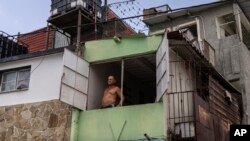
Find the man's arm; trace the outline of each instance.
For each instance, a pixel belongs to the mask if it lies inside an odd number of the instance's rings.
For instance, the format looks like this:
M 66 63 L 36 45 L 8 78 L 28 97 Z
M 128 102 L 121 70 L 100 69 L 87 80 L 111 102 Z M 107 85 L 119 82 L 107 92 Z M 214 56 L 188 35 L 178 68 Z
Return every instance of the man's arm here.
M 124 97 L 122 93 L 121 94 L 121 90 L 118 86 L 116 92 L 120 99 L 120 101 L 118 105 L 121 106 L 123 105 Z

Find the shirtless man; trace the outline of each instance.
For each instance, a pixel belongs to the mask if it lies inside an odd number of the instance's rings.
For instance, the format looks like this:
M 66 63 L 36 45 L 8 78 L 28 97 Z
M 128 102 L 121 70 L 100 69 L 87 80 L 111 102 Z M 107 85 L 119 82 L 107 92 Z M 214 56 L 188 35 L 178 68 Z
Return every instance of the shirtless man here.
M 120 88 L 116 85 L 116 81 L 114 76 L 112 75 L 111 74 L 108 78 L 107 84 L 108 82 L 108 87 L 105 89 L 102 101 L 102 108 L 110 108 L 115 107 L 117 96 L 121 99 L 120 100 L 119 105 L 122 106 L 123 97 L 122 96 Z

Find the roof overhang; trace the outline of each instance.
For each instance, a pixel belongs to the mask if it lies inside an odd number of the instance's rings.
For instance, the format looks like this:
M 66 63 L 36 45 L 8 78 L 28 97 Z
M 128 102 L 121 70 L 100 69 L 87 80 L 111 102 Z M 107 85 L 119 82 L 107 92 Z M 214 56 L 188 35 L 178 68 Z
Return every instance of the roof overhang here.
M 161 42 L 162 38 L 162 36 L 135 37 L 131 36 L 132 37 L 121 37 L 123 38 L 116 37 L 113 39 L 107 39 L 91 41 L 85 43 L 85 47 L 83 57 L 86 60 L 91 63 L 109 62 L 110 61 L 119 60 L 122 58 L 133 57 L 135 56 L 148 54 L 156 52 Z
M 159 23 L 172 20 L 183 16 L 192 15 L 192 13 L 196 13 L 202 11 L 212 8 L 227 4 L 228 3 L 230 3 L 230 1 L 218 1 L 220 2 L 216 2 L 205 4 L 195 6 L 187 7 L 176 9 L 174 9 L 170 11 L 165 13 L 161 13 L 143 20 L 145 24 L 152 25 Z
M 248 0 L 237 0 L 237 2 L 240 7 L 245 15 L 250 22 L 250 1 Z

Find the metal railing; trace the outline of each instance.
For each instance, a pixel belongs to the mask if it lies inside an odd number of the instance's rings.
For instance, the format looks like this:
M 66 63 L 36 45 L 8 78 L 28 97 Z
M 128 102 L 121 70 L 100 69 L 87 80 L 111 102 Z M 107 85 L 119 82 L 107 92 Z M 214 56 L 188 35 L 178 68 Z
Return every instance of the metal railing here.
M 8 34 L 6 32 L 0 31 L 0 58 L 5 58 L 18 55 L 23 54 L 27 54 L 28 52 L 28 45 L 20 41 L 15 37 Z
M 101 18 L 101 1 L 99 0 L 98 1 L 92 0 L 53 0 L 51 6 L 51 15 L 53 16 L 58 14 L 64 11 L 66 11 L 74 8 L 78 6 L 80 6 L 86 10 L 90 13 L 93 14 L 97 14 L 97 17 L 100 18 Z

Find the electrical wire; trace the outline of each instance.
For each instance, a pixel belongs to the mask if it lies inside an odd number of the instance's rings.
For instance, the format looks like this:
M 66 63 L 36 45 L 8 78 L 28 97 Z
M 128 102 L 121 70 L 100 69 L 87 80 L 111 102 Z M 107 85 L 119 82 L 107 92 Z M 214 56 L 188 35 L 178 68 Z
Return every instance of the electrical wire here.
M 126 20 L 128 19 L 132 19 L 145 16 L 152 16 L 160 14 L 166 14 L 170 12 L 172 13 L 177 11 L 184 10 L 188 9 L 190 7 L 183 7 L 185 8 L 180 8 L 174 9 L 170 11 L 159 11 L 154 13 L 144 14 L 137 15 L 133 16 L 126 17 L 118 19 L 114 19 L 106 21 L 96 22 L 88 23 L 79 25 L 82 27 L 83 27 L 96 24 L 100 25 L 101 24 L 106 24 L 111 22 L 120 21 Z M 74 26 L 69 26 L 61 27 L 61 30 L 65 30 L 73 28 L 77 28 L 79 26 L 75 25 L 72 25 Z M 13 37 L 17 36 L 21 36 L 31 34 L 32 33 L 24 33 L 24 34 L 11 35 L 9 35 Z M 48 31 L 34 31 L 36 32 L 32 32 L 33 34 L 37 33 L 46 32 Z M 244 12 L 242 11 L 238 13 L 235 14 L 239 14 Z M 55 30 L 50 30 L 53 31 L 57 31 Z M 193 7 L 197 7 L 199 6 L 195 6 Z

